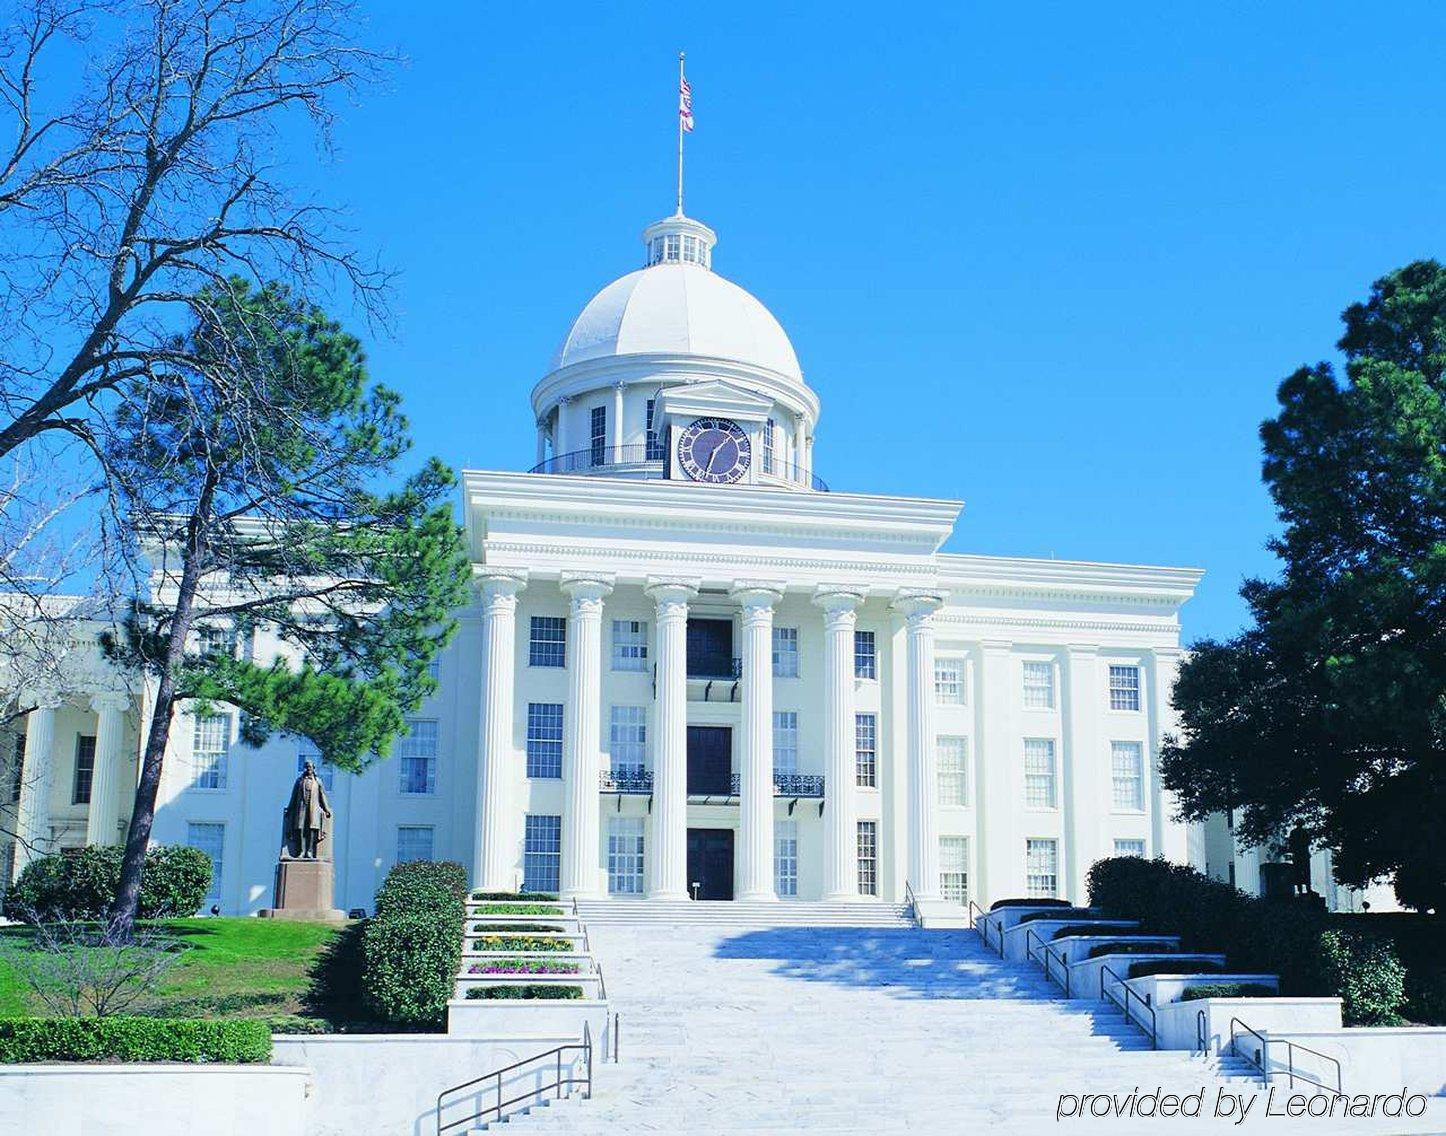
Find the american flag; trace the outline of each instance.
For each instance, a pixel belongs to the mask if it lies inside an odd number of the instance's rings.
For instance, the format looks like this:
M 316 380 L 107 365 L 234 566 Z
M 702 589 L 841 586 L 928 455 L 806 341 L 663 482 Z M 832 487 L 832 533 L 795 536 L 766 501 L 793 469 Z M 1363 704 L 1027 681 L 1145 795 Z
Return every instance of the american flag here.
M 694 128 L 694 120 L 692 109 L 691 87 L 685 78 L 680 73 L 679 104 L 679 114 L 681 129 L 685 132 L 691 132 Z

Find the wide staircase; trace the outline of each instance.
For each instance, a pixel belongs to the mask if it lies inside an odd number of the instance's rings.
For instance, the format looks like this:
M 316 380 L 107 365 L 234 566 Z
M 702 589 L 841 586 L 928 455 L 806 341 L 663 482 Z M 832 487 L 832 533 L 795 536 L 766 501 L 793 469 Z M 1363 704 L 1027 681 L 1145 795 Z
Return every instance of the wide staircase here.
M 1035 965 L 1004 962 L 971 931 L 925 931 L 915 928 L 903 908 L 872 904 L 611 903 L 579 904 L 595 952 L 606 968 L 610 1003 L 620 1022 L 620 1062 L 595 1064 L 593 1098 L 574 1095 L 494 1123 L 490 1128 L 584 1135 L 644 1132 L 704 1134 L 967 1132 L 979 1126 L 1005 1132 L 1056 1131 L 1059 1094 L 1203 1091 L 1208 1116 L 1220 1090 L 1251 1095 L 1261 1088 L 1253 1069 L 1174 1051 L 1159 1051 L 1110 1004 L 1066 1000 Z M 1239 1129 L 1224 1121 L 1085 1119 L 1074 1123 L 1101 1133 Z M 1319 1131 L 1320 1123 L 1275 1118 L 1261 1124 L 1258 1114 L 1242 1127 L 1274 1133 Z M 1350 1132 L 1400 1130 L 1345 1125 Z

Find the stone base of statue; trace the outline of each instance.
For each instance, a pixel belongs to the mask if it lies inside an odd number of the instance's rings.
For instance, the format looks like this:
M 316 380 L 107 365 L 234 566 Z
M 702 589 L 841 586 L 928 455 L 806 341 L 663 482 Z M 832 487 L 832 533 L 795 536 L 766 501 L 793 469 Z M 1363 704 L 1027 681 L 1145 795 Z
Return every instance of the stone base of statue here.
M 275 880 L 274 907 L 259 911 L 260 917 L 282 920 L 318 921 L 338 922 L 346 919 L 345 912 L 334 907 L 334 863 L 328 859 L 296 859 L 284 857 L 278 861 Z

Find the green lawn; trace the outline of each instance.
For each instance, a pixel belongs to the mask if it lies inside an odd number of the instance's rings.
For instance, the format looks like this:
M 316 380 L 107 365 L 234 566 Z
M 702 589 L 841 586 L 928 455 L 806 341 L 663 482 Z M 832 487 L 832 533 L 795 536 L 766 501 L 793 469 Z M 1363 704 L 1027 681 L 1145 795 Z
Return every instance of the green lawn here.
M 169 920 L 160 925 L 187 946 L 182 963 L 167 974 L 161 986 L 142 1008 L 145 1012 L 187 1017 L 272 1017 L 299 1013 L 310 982 L 310 973 L 324 946 L 338 934 L 337 926 L 242 917 Z M 0 1016 L 40 1013 L 44 1010 L 0 951 Z M 30 933 L 21 927 L 0 930 L 0 945 L 24 944 Z

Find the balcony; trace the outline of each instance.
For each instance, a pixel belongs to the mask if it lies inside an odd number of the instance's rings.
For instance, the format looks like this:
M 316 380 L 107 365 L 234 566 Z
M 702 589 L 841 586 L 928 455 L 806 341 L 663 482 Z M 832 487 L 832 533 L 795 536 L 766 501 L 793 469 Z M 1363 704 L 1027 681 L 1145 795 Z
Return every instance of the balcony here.
M 630 795 L 652 795 L 654 791 L 654 776 L 651 770 L 638 765 L 600 771 L 599 782 L 600 793 Z M 774 796 L 797 799 L 822 799 L 824 795 L 824 775 L 774 772 Z M 725 803 L 736 800 L 740 791 L 740 774 L 732 773 L 730 780 L 730 789 L 727 798 L 709 797 L 699 794 L 690 794 L 691 798 Z
M 649 795 L 653 793 L 654 780 L 652 771 L 640 766 L 625 766 L 617 769 L 601 770 L 599 780 L 600 791 L 604 793 L 615 793 L 621 795 Z
M 645 478 L 667 478 L 666 450 L 658 444 L 609 445 L 604 444 L 553 456 L 534 466 L 527 472 L 536 474 L 597 475 L 641 475 Z M 759 463 L 758 484 L 775 486 L 802 486 L 817 492 L 829 492 L 826 482 L 799 466 L 765 456 Z

